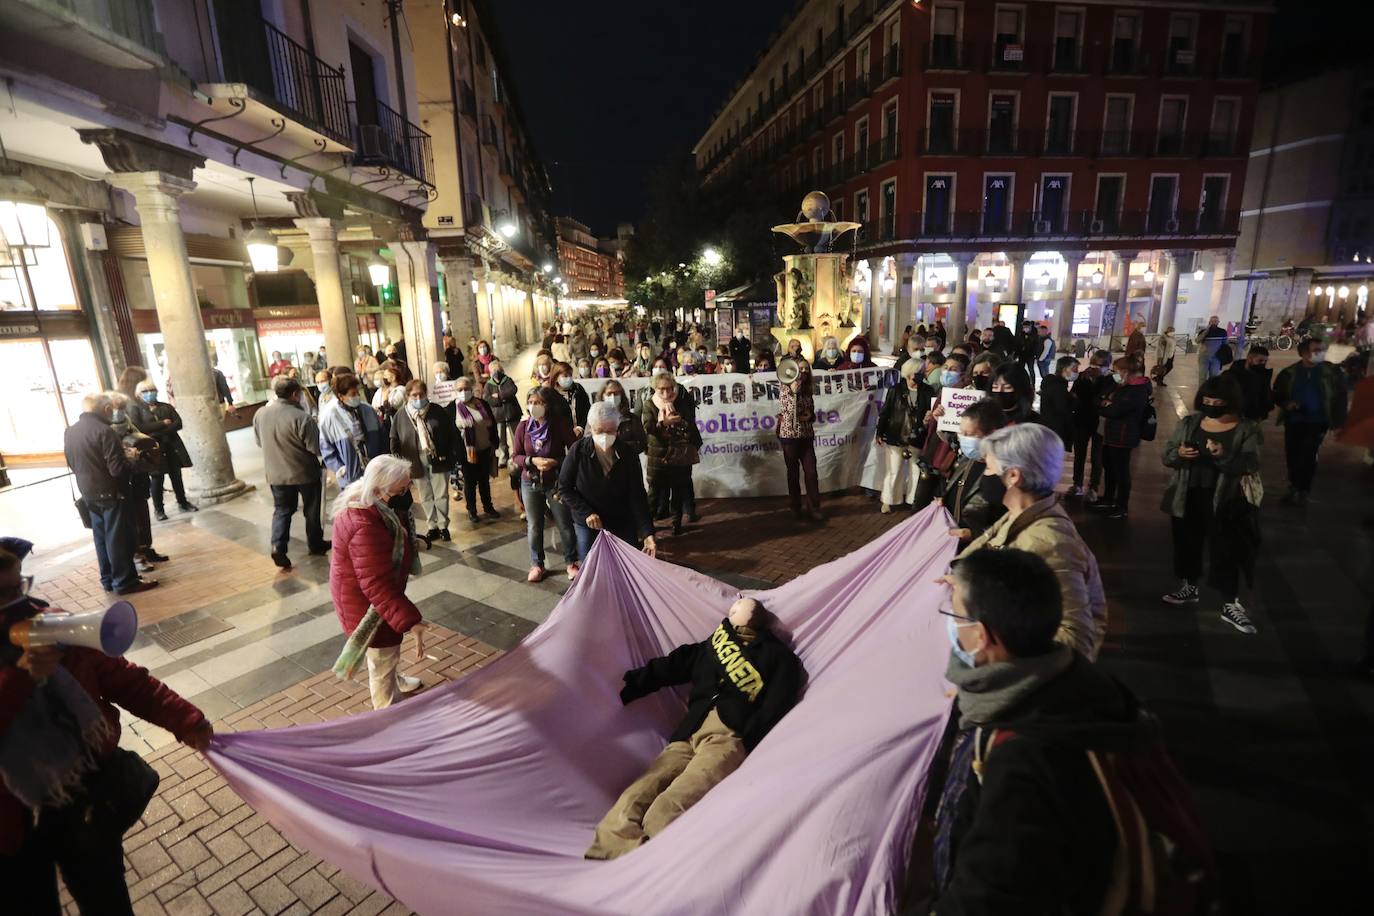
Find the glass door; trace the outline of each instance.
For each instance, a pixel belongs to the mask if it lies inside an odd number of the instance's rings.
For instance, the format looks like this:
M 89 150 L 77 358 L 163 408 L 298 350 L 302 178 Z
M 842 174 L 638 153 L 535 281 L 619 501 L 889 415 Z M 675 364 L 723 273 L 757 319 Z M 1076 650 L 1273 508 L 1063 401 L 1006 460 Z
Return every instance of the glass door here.
M 0 383 L 6 392 L 6 397 L 0 399 L 0 449 L 6 456 L 60 453 L 63 449 L 63 435 L 67 427 L 53 374 L 42 339 L 22 339 L 18 340 L 0 340 Z M 80 397 L 78 393 L 73 419 L 80 414 Z M 97 384 L 86 390 L 98 390 Z

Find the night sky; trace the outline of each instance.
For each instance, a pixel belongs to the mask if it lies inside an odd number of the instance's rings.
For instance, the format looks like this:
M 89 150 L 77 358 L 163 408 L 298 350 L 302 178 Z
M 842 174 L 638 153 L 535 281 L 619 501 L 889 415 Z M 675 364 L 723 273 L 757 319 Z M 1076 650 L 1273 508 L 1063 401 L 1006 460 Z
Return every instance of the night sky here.
M 498 0 L 487 5 L 493 11 L 525 117 L 554 186 L 554 215 L 570 215 L 588 224 L 598 235 L 612 235 L 618 221 L 638 222 L 645 208 L 647 177 L 675 150 L 688 151 L 709 125 L 710 118 L 765 45 L 768 37 L 798 0 L 694 0 L 688 3 L 636 0 L 603 0 L 577 4 L 547 0 Z
M 555 215 L 574 215 L 600 235 L 611 235 L 618 221 L 638 222 L 646 206 L 648 176 L 674 151 L 687 151 L 704 132 L 714 112 L 764 48 L 769 37 L 799 0 L 646 0 L 602 0 L 578 4 L 548 0 L 494 0 L 487 5 L 495 16 L 522 108 L 553 183 Z M 1309 0 L 1280 0 L 1270 31 L 1269 77 L 1296 76 L 1364 56 L 1374 17 L 1374 4 L 1358 4 L 1319 12 Z

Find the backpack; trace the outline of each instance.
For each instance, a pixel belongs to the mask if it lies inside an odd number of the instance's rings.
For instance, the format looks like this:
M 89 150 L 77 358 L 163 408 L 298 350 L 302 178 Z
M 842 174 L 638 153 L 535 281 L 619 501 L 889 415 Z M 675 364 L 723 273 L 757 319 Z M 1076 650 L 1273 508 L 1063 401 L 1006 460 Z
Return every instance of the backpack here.
M 1157 735 L 1147 748 L 1137 752 L 1104 752 L 1085 750 L 1090 765 L 1104 793 L 1116 827 L 1118 844 L 1100 913 L 1111 916 L 1204 916 L 1218 911 L 1216 864 L 1211 847 L 1186 783 L 1159 738 L 1157 720 L 1149 716 Z M 1014 730 L 998 729 L 985 738 L 981 732 L 975 737 L 973 772 L 981 782 L 988 754 L 998 745 L 1019 735 Z
M 1154 441 L 1156 437 L 1158 423 L 1157 412 L 1153 403 L 1147 402 L 1142 419 L 1140 434 L 1141 441 Z
M 1223 343 L 1216 352 L 1215 357 L 1219 365 L 1224 367 L 1232 363 L 1234 356 L 1231 346 L 1227 343 Z

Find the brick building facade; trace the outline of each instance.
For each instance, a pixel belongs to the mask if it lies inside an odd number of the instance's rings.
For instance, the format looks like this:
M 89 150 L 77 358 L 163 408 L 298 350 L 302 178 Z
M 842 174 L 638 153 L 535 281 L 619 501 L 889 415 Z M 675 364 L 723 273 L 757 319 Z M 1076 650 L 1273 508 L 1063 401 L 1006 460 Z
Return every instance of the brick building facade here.
M 720 111 L 694 151 L 705 180 L 743 171 L 793 206 L 808 189 L 826 190 L 837 218 L 860 221 L 855 282 L 864 302 L 864 328 L 889 346 L 905 324 L 942 318 L 954 326 L 989 321 L 996 303 L 1024 303 L 1026 318 L 1049 322 L 1059 338 L 1108 336 L 1142 322 L 1151 331 L 1218 307 L 1235 245 L 1265 29 L 1272 7 L 1263 3 L 1075 5 L 1053 2 L 813 0 L 798 9 Z

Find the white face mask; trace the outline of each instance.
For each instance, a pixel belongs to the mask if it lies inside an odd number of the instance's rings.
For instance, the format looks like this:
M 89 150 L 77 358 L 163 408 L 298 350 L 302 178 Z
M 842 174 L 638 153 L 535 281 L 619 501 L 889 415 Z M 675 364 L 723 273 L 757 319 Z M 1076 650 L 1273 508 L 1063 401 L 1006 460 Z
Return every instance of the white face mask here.
M 541 420 L 545 415 L 546 408 L 543 404 L 529 404 L 529 412 L 531 417 L 536 420 Z
M 617 394 L 609 394 L 604 397 L 605 402 L 618 409 L 621 403 L 621 396 Z
M 574 384 L 574 380 L 570 377 L 565 375 L 560 378 L 558 383 L 560 387 L 566 390 L 572 388 Z
M 617 437 L 615 433 L 599 433 L 592 436 L 593 441 L 597 448 L 603 451 L 609 450 L 613 445 Z
M 461 403 L 466 403 L 471 400 L 472 395 L 470 391 L 466 389 L 456 392 L 456 399 Z

